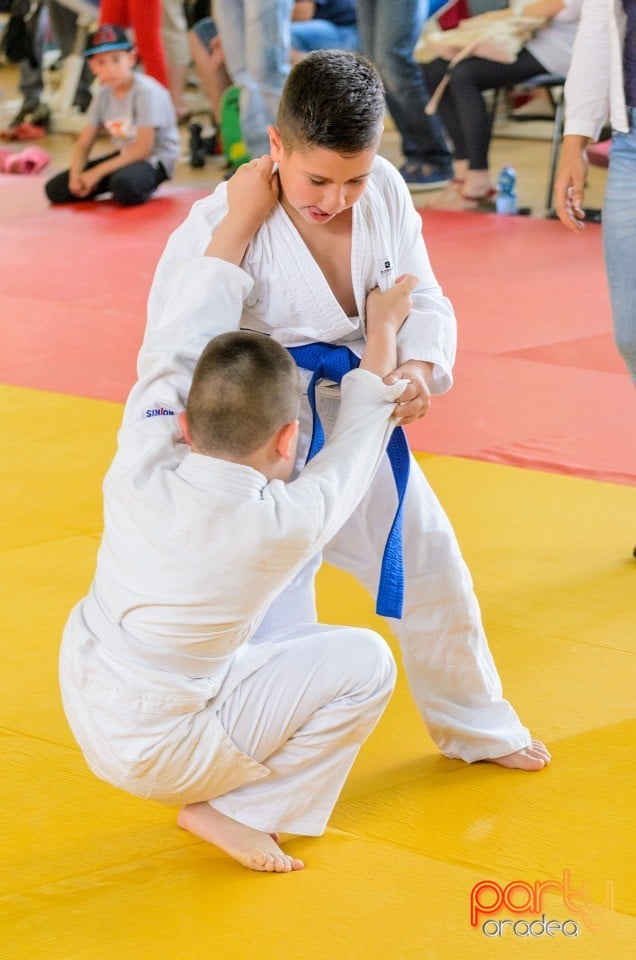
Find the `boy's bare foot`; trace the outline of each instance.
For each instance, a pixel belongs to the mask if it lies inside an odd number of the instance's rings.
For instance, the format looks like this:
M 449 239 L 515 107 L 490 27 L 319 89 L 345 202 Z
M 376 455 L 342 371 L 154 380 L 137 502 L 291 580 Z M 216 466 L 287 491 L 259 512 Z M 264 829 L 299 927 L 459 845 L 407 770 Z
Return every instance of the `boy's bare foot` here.
M 541 741 L 533 740 L 530 746 L 501 757 L 491 759 L 488 761 L 497 764 L 503 767 L 521 769 L 529 771 L 533 771 L 540 770 L 550 762 L 551 756 L 544 744 Z
M 262 832 L 244 825 L 228 817 L 204 802 L 188 804 L 180 810 L 177 817 L 178 826 L 198 837 L 218 847 L 249 869 L 262 872 L 289 872 L 302 869 L 304 865 L 301 860 L 286 855 L 277 844 L 278 835 Z

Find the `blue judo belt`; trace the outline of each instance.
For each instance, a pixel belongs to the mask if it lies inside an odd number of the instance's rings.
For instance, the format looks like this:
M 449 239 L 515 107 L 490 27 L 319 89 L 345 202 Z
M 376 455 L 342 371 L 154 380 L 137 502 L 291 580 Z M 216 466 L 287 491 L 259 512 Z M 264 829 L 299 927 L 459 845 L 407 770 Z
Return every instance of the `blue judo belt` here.
M 403 538 L 402 532 L 403 502 L 409 476 L 410 454 L 404 430 L 400 427 L 395 427 L 387 447 L 387 451 L 397 490 L 398 504 L 384 550 L 375 611 L 380 615 L 400 619 L 402 615 L 404 593 Z M 325 379 L 340 383 L 345 374 L 359 366 L 360 360 L 348 347 L 319 342 L 304 346 L 288 348 L 297 365 L 313 373 L 308 389 L 308 396 L 313 418 L 313 428 L 307 462 L 324 446 L 324 432 L 317 409 L 315 391 L 318 380 Z

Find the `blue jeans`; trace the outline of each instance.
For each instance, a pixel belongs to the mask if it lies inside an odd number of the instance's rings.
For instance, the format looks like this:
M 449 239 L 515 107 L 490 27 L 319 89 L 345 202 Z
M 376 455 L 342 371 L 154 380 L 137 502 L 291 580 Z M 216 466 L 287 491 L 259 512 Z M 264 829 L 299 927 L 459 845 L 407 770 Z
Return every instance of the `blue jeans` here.
M 268 126 L 275 123 L 282 88 L 289 70 L 290 26 L 292 0 L 215 0 L 214 6 L 215 20 L 223 46 L 227 68 L 234 84 L 241 88 L 240 111 L 242 136 L 249 154 L 255 158 L 269 152 Z
M 358 0 L 357 7 L 358 30 L 363 53 L 376 64 L 384 82 L 387 105 L 402 139 L 402 149 L 406 159 L 429 163 L 452 175 L 451 155 L 444 139 L 439 121 L 426 115 L 424 109 L 429 98 L 420 66 L 413 61 L 413 52 L 428 14 L 428 0 Z
M 210 42 L 216 37 L 218 32 L 215 24 L 212 18 L 208 17 L 196 22 L 191 28 L 207 52 L 209 52 L 210 46 Z
M 326 20 L 317 18 L 302 22 L 292 22 L 291 27 L 291 45 L 293 49 L 303 52 L 332 49 L 351 50 L 355 51 L 359 50 L 359 39 L 356 25 L 338 25 Z
M 604 253 L 611 300 L 616 343 L 636 386 L 636 272 L 634 268 L 634 257 L 636 250 L 636 108 L 629 108 L 630 132 L 613 134 L 607 183 L 602 215 Z

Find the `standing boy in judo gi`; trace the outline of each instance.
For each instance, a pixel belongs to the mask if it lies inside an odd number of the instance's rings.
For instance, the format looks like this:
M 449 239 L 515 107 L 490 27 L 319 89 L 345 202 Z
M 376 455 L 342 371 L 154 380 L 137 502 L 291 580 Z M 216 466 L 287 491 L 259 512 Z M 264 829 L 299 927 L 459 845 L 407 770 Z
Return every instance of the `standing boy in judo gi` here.
M 290 72 L 281 99 L 276 127 L 270 127 L 271 156 L 278 165 L 281 197 L 248 246 L 242 264 L 255 281 L 243 307 L 241 327 L 270 334 L 292 350 L 303 372 L 310 402 L 302 403 L 297 469 L 315 447 L 312 402 L 326 429 L 338 409 L 338 376 L 330 359 L 333 346 L 345 347 L 353 364 L 364 350 L 366 296 L 378 283 L 385 290 L 400 273 L 418 276 L 410 313 L 398 335 L 395 377 L 408 380 L 397 407 L 403 424 L 426 415 L 432 397 L 450 389 L 456 344 L 456 319 L 433 274 L 422 236 L 422 223 L 400 174 L 377 153 L 383 127 L 384 103 L 381 79 L 372 64 L 356 54 L 331 50 L 310 54 Z M 325 546 L 324 555 L 332 564 L 353 573 L 378 601 L 377 611 L 387 616 L 399 639 L 410 688 L 434 742 L 445 755 L 471 762 L 486 759 L 507 767 L 539 771 L 551 758 L 543 743 L 533 740 L 506 699 L 487 643 L 472 582 L 450 524 L 415 460 L 384 457 L 370 488 L 348 522 Z M 198 278 L 196 265 L 227 210 L 226 185 L 221 184 L 210 197 L 195 203 L 186 221 L 173 233 L 159 262 L 149 300 L 149 317 L 157 317 L 176 284 L 185 304 L 189 297 L 199 297 L 206 281 L 204 266 Z M 317 556 L 271 606 L 263 628 L 315 621 L 314 576 L 321 559 Z M 187 284 L 179 281 L 179 271 L 185 263 L 191 270 Z M 319 377 L 322 384 L 314 397 L 314 384 Z
M 395 663 L 383 638 L 368 629 L 297 623 L 262 631 L 258 645 L 249 643 L 271 603 L 323 545 L 334 536 L 362 499 L 393 436 L 395 401 L 406 385 L 389 374 L 396 366 L 396 332 L 409 311 L 416 278 L 407 276 L 384 292 L 373 290 L 367 301 L 367 348 L 360 368 L 345 376 L 341 411 L 329 442 L 294 482 L 286 483 L 294 467 L 300 397 L 299 371 L 287 350 L 271 337 L 238 331 L 242 309 L 254 285 L 240 265 L 251 237 L 277 203 L 278 183 L 270 157 L 244 165 L 228 188 L 229 209 L 201 257 L 176 269 L 174 294 L 150 320 L 138 361 L 139 379 L 127 401 L 116 455 L 104 482 L 105 527 L 92 587 L 68 618 L 60 655 L 60 683 L 68 722 L 94 774 L 138 796 L 180 806 L 178 825 L 220 848 L 251 869 L 275 873 L 301 869 L 303 863 L 281 851 L 277 831 L 320 836 L 360 746 L 380 717 L 395 684 Z M 182 286 L 192 291 L 184 303 Z

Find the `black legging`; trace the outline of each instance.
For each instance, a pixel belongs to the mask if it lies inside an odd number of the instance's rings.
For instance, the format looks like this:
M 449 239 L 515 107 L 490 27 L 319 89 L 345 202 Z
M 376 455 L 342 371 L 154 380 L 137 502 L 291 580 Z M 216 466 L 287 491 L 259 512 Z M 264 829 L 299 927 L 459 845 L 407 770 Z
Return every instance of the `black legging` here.
M 457 64 L 451 71 L 449 83 L 440 101 L 438 115 L 452 143 L 456 160 L 468 160 L 470 170 L 487 170 L 490 133 L 489 117 L 482 91 L 515 84 L 546 72 L 546 68 L 524 48 L 513 64 L 505 64 L 478 57 L 469 57 Z M 431 94 L 446 72 L 448 61 L 440 57 L 423 66 L 426 83 Z
M 74 203 L 95 198 L 97 195 L 107 192 L 112 192 L 114 200 L 122 205 L 131 206 L 145 202 L 163 181 L 167 179 L 165 171 L 161 163 L 157 168 L 147 161 L 137 161 L 120 168 L 111 174 L 104 177 L 99 181 L 89 195 L 82 197 L 75 196 L 69 189 L 69 170 L 65 171 L 51 178 L 45 185 L 46 194 L 52 204 Z M 88 162 L 84 169 L 88 170 L 100 163 L 119 155 L 115 152 Z

